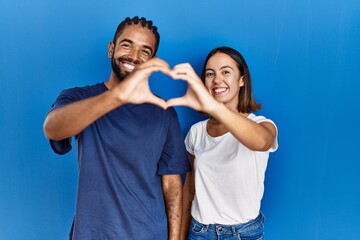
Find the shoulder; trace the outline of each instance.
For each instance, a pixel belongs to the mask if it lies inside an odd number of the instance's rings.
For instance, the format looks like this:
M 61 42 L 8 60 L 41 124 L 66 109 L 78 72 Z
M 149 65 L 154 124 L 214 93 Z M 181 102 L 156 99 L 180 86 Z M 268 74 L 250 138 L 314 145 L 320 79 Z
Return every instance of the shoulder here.
M 81 87 L 75 87 L 63 90 L 60 93 L 57 97 L 55 101 L 52 105 L 52 107 L 50 111 L 54 110 L 54 109 L 67 104 L 85 99 L 91 97 L 98 95 L 106 91 L 107 90 L 104 84 L 103 83 L 99 83 L 94 85 Z
M 258 115 L 253 114 L 255 113 L 250 113 L 248 117 L 248 119 L 249 119 L 257 123 L 265 122 L 269 122 L 276 126 L 274 122 L 270 119 L 265 117 L 266 116 Z
M 263 116 L 256 116 L 256 115 L 252 113 L 247 117 L 250 119 L 258 123 L 267 122 L 272 123 L 275 128 L 276 133 L 274 141 L 272 146 L 269 151 L 272 152 L 276 151 L 278 147 L 278 128 L 274 122 L 272 120 L 267 118 Z
M 207 120 L 203 120 L 196 123 L 191 126 L 189 132 L 196 133 L 200 132 L 207 127 L 206 126 L 206 125 L 209 120 L 210 119 L 205 119 Z
M 84 98 L 98 95 L 107 90 L 104 84 L 102 83 L 96 83 L 98 84 L 84 86 L 80 87 L 75 87 L 63 90 L 60 94 L 61 95 L 71 95 L 73 96 L 81 99 Z

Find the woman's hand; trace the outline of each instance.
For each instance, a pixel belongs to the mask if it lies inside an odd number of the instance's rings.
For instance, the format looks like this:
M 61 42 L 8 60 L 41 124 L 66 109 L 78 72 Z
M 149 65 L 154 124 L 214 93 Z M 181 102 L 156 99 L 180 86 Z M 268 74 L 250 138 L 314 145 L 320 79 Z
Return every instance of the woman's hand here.
M 198 111 L 207 113 L 211 112 L 212 108 L 218 103 L 212 96 L 206 88 L 203 83 L 189 63 L 183 63 L 175 66 L 171 71 L 170 75 L 173 79 L 178 80 L 183 80 L 187 82 L 188 87 L 187 91 L 184 96 L 176 98 L 170 99 L 167 102 L 168 107 L 171 106 L 185 106 L 190 107 Z

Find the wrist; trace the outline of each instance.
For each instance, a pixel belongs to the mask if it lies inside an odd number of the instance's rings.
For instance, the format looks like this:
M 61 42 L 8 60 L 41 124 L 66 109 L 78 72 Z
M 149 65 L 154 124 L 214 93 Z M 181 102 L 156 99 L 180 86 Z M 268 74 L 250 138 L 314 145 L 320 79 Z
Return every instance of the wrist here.
M 106 98 L 112 106 L 117 107 L 119 107 L 127 103 L 125 101 L 121 96 L 123 95 L 115 88 L 113 88 L 105 92 Z
M 215 117 L 216 117 L 222 113 L 223 109 L 226 109 L 226 106 L 222 103 L 215 100 L 213 103 L 209 104 L 211 107 L 208 108 L 207 112 L 210 116 Z

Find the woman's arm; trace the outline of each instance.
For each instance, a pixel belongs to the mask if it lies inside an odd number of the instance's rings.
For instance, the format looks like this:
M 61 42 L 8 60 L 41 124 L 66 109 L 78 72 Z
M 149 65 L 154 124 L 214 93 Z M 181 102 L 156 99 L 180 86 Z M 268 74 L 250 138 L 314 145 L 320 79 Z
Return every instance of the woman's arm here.
M 207 113 L 219 122 L 224 125 L 226 129 L 232 133 L 243 145 L 255 151 L 265 151 L 270 149 L 276 137 L 276 128 L 272 123 L 264 122 L 259 124 L 249 119 L 242 115 L 227 108 L 224 104 L 217 101 L 211 95 L 193 69 L 190 64 L 186 63 L 177 65 L 173 68 L 171 76 L 175 79 L 184 80 L 188 83 L 188 89 L 183 97 L 168 100 L 168 106 L 174 106 L 178 105 L 187 106 L 201 112 Z
M 268 122 L 257 123 L 245 117 L 238 113 L 236 113 L 227 108 L 224 104 L 217 102 L 217 105 L 212 111 L 208 113 L 218 121 L 222 123 L 241 143 L 250 149 L 256 151 L 266 151 L 271 148 L 276 137 L 276 128 L 272 123 Z

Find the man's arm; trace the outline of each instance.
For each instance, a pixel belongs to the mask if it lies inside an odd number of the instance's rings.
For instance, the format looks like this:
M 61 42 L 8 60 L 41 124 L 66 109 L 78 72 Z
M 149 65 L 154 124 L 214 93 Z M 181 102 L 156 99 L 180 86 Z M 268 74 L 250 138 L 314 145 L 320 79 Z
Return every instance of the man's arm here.
M 54 140 L 61 140 L 75 135 L 82 131 L 85 128 L 102 116 L 117 107 L 121 106 L 121 102 L 117 100 L 117 99 L 111 91 L 106 91 L 106 92 L 97 96 L 89 98 L 60 107 L 50 112 L 47 116 L 44 123 L 44 132 L 47 138 Z
M 162 186 L 166 209 L 168 222 L 168 240 L 178 240 L 180 236 L 181 223 L 182 219 L 182 182 L 180 173 L 175 175 L 162 175 Z
M 192 171 L 187 173 L 185 181 L 183 188 L 183 209 L 182 222 L 180 240 L 186 240 L 188 235 L 189 227 L 191 220 L 191 208 L 195 193 L 194 170 L 193 166 L 194 160 L 195 157 L 191 154 L 190 153 L 188 157 L 192 170 Z
M 50 112 L 46 118 L 43 126 L 46 137 L 53 140 L 60 140 L 68 138 L 79 133 L 85 128 L 102 116 L 118 107 L 128 103 L 136 104 L 151 103 L 159 106 L 165 109 L 167 107 L 165 101 L 153 95 L 148 84 L 148 79 L 152 73 L 159 71 L 169 75 L 169 67 L 167 63 L 156 57 L 140 65 L 129 75 L 125 79 L 119 83 L 114 79 L 114 74 L 112 73 L 109 80 L 114 86 L 108 91 L 100 95 L 63 106 Z

